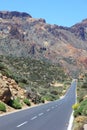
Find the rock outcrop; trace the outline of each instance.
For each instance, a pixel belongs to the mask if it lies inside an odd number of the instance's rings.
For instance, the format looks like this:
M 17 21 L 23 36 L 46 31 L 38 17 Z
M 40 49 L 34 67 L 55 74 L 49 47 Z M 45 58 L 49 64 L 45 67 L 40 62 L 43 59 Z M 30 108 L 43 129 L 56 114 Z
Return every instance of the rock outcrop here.
M 8 102 L 11 98 L 12 95 L 9 87 L 7 84 L 4 80 L 2 75 L 0 73 L 0 100 L 6 103 L 8 103 Z
M 16 99 L 14 98 L 20 97 L 20 99 L 24 99 L 26 96 L 26 90 L 23 89 L 19 87 L 15 81 L 15 80 L 8 78 L 7 77 L 2 75 L 1 73 L 0 75 L 0 100 L 6 103 L 7 103 L 12 99 Z
M 8 11 L 1 11 L 0 14 L 0 18 L 5 19 L 12 19 L 14 17 L 20 17 L 21 18 L 26 17 L 30 17 L 31 19 L 31 15 L 30 15 L 27 13 L 22 12 L 22 13 L 15 11 L 10 12 Z

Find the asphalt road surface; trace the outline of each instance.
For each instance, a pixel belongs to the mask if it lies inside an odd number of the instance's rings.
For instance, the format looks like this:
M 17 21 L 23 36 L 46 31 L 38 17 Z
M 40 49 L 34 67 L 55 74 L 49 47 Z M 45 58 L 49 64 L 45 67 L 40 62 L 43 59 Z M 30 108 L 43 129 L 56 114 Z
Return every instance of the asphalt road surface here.
M 0 130 L 67 130 L 67 129 L 69 122 L 72 111 L 72 106 L 76 101 L 76 80 L 72 80 L 74 81 L 71 84 L 71 85 L 66 94 L 62 99 L 51 102 L 50 103 L 31 108 L 17 112 L 3 116 L 0 117 Z

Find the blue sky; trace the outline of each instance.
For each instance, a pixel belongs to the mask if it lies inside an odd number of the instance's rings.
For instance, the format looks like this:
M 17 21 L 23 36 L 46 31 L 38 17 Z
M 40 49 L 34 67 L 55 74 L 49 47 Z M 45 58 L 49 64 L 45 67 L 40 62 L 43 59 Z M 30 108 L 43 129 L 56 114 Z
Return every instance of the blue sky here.
M 79 22 L 86 18 L 87 18 L 87 0 L 0 0 L 0 10 L 3 11 L 1 10 L 16 11 L 25 12 L 29 13 L 32 17 L 37 18 L 43 18 L 45 19 L 47 23 L 51 24 L 55 24 L 63 26 L 70 26 L 74 25 L 74 24 Z

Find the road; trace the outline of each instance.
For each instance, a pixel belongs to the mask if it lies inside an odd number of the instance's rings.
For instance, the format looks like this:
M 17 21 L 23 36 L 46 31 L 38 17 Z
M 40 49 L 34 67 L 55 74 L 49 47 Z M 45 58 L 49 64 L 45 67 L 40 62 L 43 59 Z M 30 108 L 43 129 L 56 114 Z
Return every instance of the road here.
M 67 129 L 69 122 L 70 117 L 72 112 L 72 106 L 76 101 L 76 80 L 73 80 L 72 84 L 71 82 L 71 85 L 66 94 L 62 99 L 58 100 L 42 105 L 24 110 L 14 113 L 3 116 L 0 117 L 0 130 L 67 130 Z

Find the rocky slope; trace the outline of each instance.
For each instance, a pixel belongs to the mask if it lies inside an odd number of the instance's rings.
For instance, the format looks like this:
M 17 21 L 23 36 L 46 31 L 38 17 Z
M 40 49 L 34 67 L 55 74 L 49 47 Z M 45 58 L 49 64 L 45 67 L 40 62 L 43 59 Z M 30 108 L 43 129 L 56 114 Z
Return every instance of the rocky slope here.
M 13 111 L 17 109 L 25 108 L 31 106 L 29 105 L 34 105 L 38 103 L 40 103 L 44 102 L 41 100 L 41 96 L 36 93 L 30 91 L 25 89 L 21 88 L 14 79 L 10 78 L 7 78 L 9 77 L 2 75 L 0 72 L 0 114 Z M 2 104 L 4 104 L 6 108 L 6 111 L 3 110 L 3 108 Z M 14 102 L 14 104 L 11 103 Z M 19 106 L 20 104 L 20 108 Z M 38 102 L 37 101 L 38 99 Z M 28 103 L 30 104 L 27 104 Z
M 6 76 L 10 78 L 15 80 L 18 86 L 22 87 L 20 88 L 25 88 L 28 92 L 28 96 L 30 99 L 36 103 L 38 103 L 42 100 L 41 99 L 49 100 L 47 101 L 52 100 L 50 101 L 57 99 L 64 94 L 63 91 L 67 89 L 68 85 L 70 85 L 71 81 L 70 77 L 68 77 L 66 73 L 65 73 L 63 68 L 62 67 L 58 65 L 54 65 L 50 63 L 39 60 L 34 59 L 27 57 L 29 58 L 10 57 L 6 56 L 0 56 L 0 73 L 1 73 Z M 61 84 L 62 82 L 63 86 L 62 87 L 54 86 L 55 83 Z
M 3 76 L 0 72 L 0 100 L 6 103 L 7 103 L 12 99 L 17 98 L 15 97 L 20 97 L 22 99 L 26 97 L 26 90 L 23 89 L 18 86 L 16 82 L 12 79 L 10 78 L 5 77 L 7 76 Z
M 7 105 L 9 101 L 10 101 L 17 98 L 18 97 L 20 97 L 21 102 L 25 97 L 26 99 L 27 94 L 26 96 L 26 90 L 23 89 L 19 87 L 17 83 L 15 82 L 16 81 L 10 78 L 5 77 L 7 76 L 3 76 L 0 72 L 0 104 L 1 102 L 5 103 L 6 108 L 6 112 L 14 111 L 14 108 L 11 107 Z M 0 114 L 4 112 L 0 111 Z M 0 109 L 1 111 L 1 107 L 0 105 Z
M 50 61 L 53 63 L 58 63 L 63 66 L 66 71 L 69 75 L 75 75 L 79 73 L 80 71 L 84 71 L 87 70 L 87 19 L 83 20 L 82 22 L 75 25 L 69 28 L 56 25 L 53 25 L 47 24 L 45 20 L 40 18 L 41 19 L 36 19 L 31 17 L 30 15 L 26 13 L 22 13 L 14 11 L 15 12 L 11 12 L 5 11 L 7 12 L 0 12 L 0 55 L 7 55 L 21 57 L 30 57 L 43 60 Z

